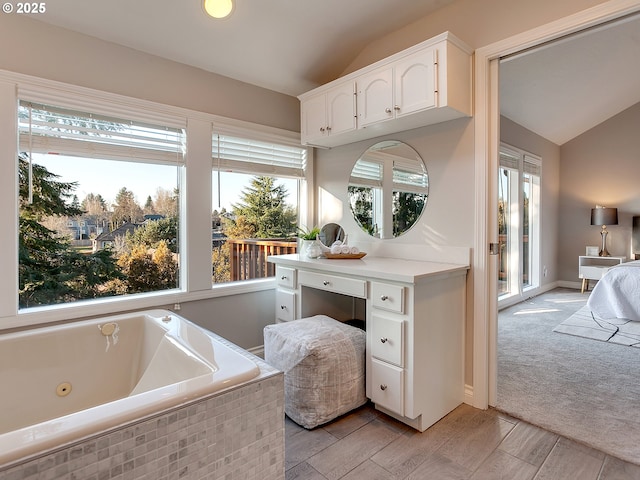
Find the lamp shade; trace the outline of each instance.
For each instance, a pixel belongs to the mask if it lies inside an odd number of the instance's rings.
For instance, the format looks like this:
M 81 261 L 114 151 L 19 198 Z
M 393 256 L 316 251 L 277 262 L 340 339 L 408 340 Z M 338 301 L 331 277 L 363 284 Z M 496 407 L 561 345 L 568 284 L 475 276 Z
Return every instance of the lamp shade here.
M 591 225 L 618 225 L 618 215 L 617 208 L 601 207 L 596 207 L 591 210 Z

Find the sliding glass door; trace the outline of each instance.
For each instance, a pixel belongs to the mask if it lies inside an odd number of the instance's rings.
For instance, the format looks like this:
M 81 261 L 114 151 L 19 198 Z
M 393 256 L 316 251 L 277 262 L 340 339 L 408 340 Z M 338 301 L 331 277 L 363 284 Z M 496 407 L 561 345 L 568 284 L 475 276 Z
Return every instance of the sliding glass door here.
M 500 162 L 498 174 L 498 213 L 499 247 L 498 291 L 499 301 L 518 299 L 529 289 L 538 287 L 540 282 L 539 254 L 540 238 L 540 181 L 541 159 L 514 147 L 502 144 L 500 151 Z

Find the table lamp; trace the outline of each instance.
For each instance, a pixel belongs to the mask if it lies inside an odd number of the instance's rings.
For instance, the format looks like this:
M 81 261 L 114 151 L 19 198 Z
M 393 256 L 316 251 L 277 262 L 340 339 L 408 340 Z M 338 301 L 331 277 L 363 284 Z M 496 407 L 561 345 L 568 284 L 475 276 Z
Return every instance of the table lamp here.
M 606 240 L 608 233 L 606 225 L 618 225 L 618 215 L 617 208 L 613 208 L 598 206 L 595 208 L 591 209 L 591 225 L 602 225 L 601 234 L 601 247 L 599 252 L 599 256 L 610 256 L 610 255 L 606 248 Z

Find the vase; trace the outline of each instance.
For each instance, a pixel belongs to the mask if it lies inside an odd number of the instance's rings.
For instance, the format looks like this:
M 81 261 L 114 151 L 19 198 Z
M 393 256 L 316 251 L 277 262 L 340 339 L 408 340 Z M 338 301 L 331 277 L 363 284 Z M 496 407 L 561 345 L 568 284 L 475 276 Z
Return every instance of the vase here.
M 322 250 L 318 244 L 318 240 L 311 240 L 299 239 L 299 251 L 301 256 L 308 258 L 319 258 L 322 254 Z

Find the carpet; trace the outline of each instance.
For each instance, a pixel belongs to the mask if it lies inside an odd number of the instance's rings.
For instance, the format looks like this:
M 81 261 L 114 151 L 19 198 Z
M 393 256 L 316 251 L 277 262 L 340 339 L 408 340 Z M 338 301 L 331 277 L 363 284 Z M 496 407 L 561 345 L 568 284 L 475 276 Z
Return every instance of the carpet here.
M 640 347 L 640 322 L 623 319 L 606 319 L 598 318 L 586 305 L 579 310 L 552 330 L 555 332 L 572 335 L 607 342 L 636 347 Z
M 636 415 L 640 397 L 640 358 L 638 350 L 627 346 L 570 335 L 556 334 L 553 329 L 583 307 L 589 296 L 572 289 L 558 288 L 500 311 L 498 321 L 498 378 L 496 408 L 510 415 L 597 449 L 624 460 L 640 464 L 640 415 Z

